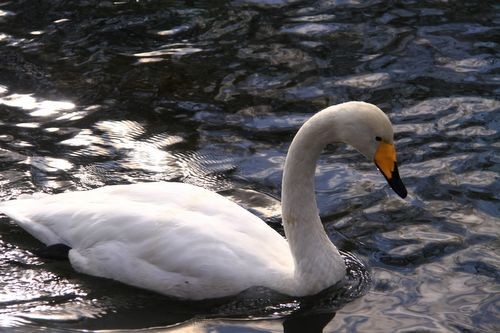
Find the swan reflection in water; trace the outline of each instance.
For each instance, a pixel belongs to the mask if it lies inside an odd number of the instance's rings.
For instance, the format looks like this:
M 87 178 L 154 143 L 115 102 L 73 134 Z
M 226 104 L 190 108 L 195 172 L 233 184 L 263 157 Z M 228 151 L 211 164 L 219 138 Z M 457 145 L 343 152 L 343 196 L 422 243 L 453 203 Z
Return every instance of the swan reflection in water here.
M 290 317 L 283 320 L 283 333 L 302 333 L 306 332 L 313 333 L 322 333 L 327 324 L 335 317 L 336 313 L 334 312 L 330 313 L 326 312 L 327 313 L 322 313 L 298 315 L 291 315 Z

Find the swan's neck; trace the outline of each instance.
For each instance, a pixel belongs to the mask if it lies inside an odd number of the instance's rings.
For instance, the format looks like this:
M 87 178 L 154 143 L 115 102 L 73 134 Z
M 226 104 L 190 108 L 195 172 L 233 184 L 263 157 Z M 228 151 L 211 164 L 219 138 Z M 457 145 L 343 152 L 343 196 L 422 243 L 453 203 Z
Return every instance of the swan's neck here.
M 342 279 L 345 274 L 345 264 L 338 251 L 329 239 L 325 232 L 318 213 L 315 194 L 315 171 L 317 161 L 325 145 L 330 142 L 331 136 L 326 135 L 325 130 L 331 133 L 332 127 L 327 129 L 320 119 L 313 117 L 300 129 L 291 144 L 285 163 L 282 187 L 282 213 L 284 229 L 295 263 L 295 276 L 298 292 L 311 293 L 318 292 Z

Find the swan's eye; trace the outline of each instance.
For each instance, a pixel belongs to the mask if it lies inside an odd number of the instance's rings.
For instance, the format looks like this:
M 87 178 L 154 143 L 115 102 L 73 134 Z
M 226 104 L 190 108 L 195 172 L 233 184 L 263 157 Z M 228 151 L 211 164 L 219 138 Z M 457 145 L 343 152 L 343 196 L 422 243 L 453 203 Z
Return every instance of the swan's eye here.
M 376 141 L 380 141 L 383 139 L 379 136 L 376 136 L 375 139 Z

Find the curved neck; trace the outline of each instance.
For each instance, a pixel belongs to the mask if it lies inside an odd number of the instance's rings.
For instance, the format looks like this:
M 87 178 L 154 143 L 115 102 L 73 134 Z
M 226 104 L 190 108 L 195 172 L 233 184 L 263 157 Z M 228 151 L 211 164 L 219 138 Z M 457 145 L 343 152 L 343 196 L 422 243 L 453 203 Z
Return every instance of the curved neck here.
M 296 135 L 289 149 L 285 162 L 282 184 L 282 211 L 285 229 L 290 225 L 294 225 L 303 221 L 315 221 L 319 220 L 315 195 L 315 173 L 317 161 L 324 146 L 308 134 L 304 127 Z
M 325 232 L 318 213 L 315 194 L 315 171 L 317 161 L 325 145 L 335 139 L 335 128 L 331 121 L 325 122 L 323 118 L 317 114 L 303 125 L 293 140 L 286 158 L 283 175 L 282 192 L 282 213 L 284 229 L 295 263 L 295 276 L 298 283 L 307 284 L 311 292 L 318 292 L 339 280 L 345 275 L 345 265 L 335 246 L 331 243 Z

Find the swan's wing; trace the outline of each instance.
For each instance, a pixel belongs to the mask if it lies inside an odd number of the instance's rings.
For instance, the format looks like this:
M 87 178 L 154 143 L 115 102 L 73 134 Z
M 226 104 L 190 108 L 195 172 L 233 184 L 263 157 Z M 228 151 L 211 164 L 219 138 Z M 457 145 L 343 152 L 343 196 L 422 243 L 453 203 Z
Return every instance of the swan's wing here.
M 11 217 L 22 227 L 46 244 L 63 243 L 71 246 L 70 259 L 76 270 L 89 274 L 116 279 L 125 283 L 180 297 L 193 297 L 182 292 L 194 293 L 199 285 L 202 294 L 215 285 L 229 289 L 227 295 L 244 288 L 245 284 L 254 285 L 256 281 L 269 279 L 267 275 L 289 273 L 293 266 L 293 260 L 285 240 L 258 218 L 236 204 L 215 193 L 190 185 L 178 183 L 147 183 L 134 185 L 110 186 L 90 191 L 65 193 L 51 196 L 41 196 L 2 203 L 0 211 Z M 220 296 L 222 290 L 211 290 Z M 237 281 L 235 286 L 226 281 Z

